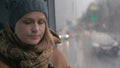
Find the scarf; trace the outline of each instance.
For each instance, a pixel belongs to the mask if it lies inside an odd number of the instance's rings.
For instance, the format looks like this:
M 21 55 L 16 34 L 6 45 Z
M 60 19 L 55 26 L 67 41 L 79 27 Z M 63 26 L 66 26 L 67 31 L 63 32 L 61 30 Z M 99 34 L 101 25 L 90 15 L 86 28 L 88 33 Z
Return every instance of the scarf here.
M 3 29 L 0 33 L 0 42 L 1 40 L 0 45 L 0 52 L 6 59 L 7 60 L 9 61 L 10 68 L 48 68 L 48 66 L 51 62 L 50 61 L 51 53 L 52 55 L 53 46 L 50 46 L 44 43 L 42 46 L 38 44 L 37 48 L 35 47 L 29 47 L 31 48 L 25 47 L 21 47 L 24 46 L 28 46 L 26 45 L 20 44 L 20 42 L 18 42 L 18 40 L 15 35 L 11 34 L 9 34 L 4 30 Z

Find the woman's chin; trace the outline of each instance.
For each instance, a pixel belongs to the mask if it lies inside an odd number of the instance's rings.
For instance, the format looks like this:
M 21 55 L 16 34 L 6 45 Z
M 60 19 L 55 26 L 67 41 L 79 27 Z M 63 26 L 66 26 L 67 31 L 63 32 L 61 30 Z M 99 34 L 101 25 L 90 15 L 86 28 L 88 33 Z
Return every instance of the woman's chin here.
M 38 41 L 34 41 L 36 40 L 32 41 L 29 41 L 28 44 L 35 46 L 36 45 L 40 42 Z

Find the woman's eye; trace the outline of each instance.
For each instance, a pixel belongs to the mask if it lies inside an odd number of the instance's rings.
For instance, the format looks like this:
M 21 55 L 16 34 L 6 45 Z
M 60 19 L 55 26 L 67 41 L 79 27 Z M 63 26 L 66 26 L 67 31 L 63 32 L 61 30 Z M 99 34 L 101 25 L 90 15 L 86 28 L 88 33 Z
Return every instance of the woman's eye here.
M 31 24 L 33 22 L 31 21 L 25 21 L 27 20 L 23 21 L 25 24 Z
M 37 22 L 39 23 L 37 24 L 43 24 L 47 22 L 43 20 L 41 20 Z

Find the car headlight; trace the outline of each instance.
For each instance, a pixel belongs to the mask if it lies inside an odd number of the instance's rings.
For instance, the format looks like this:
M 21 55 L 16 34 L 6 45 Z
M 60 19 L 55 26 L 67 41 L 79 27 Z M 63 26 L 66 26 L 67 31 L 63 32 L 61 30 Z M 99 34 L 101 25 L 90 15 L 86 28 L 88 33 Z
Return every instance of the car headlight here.
M 67 34 L 64 36 L 67 38 L 69 38 L 69 35 Z
M 59 38 L 62 38 L 61 34 L 60 36 L 59 34 Z

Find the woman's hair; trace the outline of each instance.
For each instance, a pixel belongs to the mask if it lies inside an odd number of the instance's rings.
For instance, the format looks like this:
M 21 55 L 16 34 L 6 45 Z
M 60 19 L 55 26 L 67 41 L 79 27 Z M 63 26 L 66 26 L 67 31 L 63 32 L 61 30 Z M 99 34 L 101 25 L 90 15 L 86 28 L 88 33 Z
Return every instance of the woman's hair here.
M 55 45 L 54 39 L 52 34 L 51 33 L 47 24 L 46 22 L 45 25 L 45 30 L 42 40 L 41 38 L 40 44 L 47 43 L 45 44 L 52 46 L 50 45 Z

